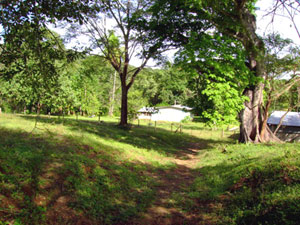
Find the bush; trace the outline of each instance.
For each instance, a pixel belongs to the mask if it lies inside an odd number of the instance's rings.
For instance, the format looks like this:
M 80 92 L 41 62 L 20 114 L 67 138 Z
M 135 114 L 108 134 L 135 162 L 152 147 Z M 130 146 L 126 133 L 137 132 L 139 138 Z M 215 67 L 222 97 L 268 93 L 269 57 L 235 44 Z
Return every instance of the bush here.
M 183 123 L 187 123 L 193 120 L 192 119 L 190 116 L 186 116 L 183 120 L 180 121 Z

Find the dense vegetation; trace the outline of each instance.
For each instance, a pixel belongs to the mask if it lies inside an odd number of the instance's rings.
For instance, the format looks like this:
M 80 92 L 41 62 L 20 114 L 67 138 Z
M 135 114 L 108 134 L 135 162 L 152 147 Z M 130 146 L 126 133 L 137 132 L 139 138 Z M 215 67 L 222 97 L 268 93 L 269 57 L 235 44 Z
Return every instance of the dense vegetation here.
M 96 56 L 89 56 L 70 63 L 57 61 L 57 64 L 61 65 L 61 72 L 52 83 L 46 81 L 47 89 L 42 85 L 43 80 L 36 80 L 37 84 L 33 84 L 31 77 L 25 76 L 21 73 L 16 74 L 12 79 L 6 80 L 3 78 L 0 80 L 1 84 L 0 90 L 1 98 L 0 106 L 4 112 L 15 112 L 36 113 L 38 103 L 43 114 L 80 113 L 82 115 L 107 115 L 113 106 L 112 115 L 120 115 L 120 106 L 121 96 L 120 83 L 115 77 L 116 75 L 111 67 L 103 60 Z M 170 65 L 166 65 L 164 69 L 154 69 L 148 68 L 144 69 L 136 80 L 128 97 L 130 115 L 132 116 L 143 106 L 168 105 L 176 103 L 179 104 L 186 104 L 189 99 L 193 97 L 192 90 L 188 88 L 188 74 L 179 67 Z
M 299 111 L 300 104 L 299 47 L 275 33 L 262 38 L 256 33 L 255 0 L 92 0 L 2 0 L 0 6 L 0 225 L 13 224 L 139 224 L 159 225 L 172 224 L 298 224 L 300 203 L 299 199 L 300 171 L 299 143 L 281 143 L 267 126 L 267 118 L 272 110 Z M 144 106 L 163 106 L 180 104 L 192 107 L 195 115 L 194 121 L 186 120 L 179 123 L 158 122 L 135 120 L 138 110 Z M 299 12 L 300 1 L 287 0 L 281 1 L 277 0 L 272 14 L 282 9 L 293 15 Z M 88 36 L 89 40 L 85 45 L 78 44 L 71 49 L 66 48 L 66 42 L 82 35 Z M 177 52 L 173 64 L 164 58 L 163 52 L 176 48 Z M 67 35 L 63 37 L 51 30 L 49 26 L 64 26 Z M 150 59 L 158 61 L 159 68 L 148 68 L 147 63 Z M 140 65 L 130 65 L 135 59 Z
M 230 124 L 239 118 L 242 125 L 240 141 L 263 141 L 271 138 L 265 126 L 268 114 L 275 102 L 279 109 L 297 109 L 299 97 L 299 78 L 298 73 L 299 49 L 293 46 L 290 40 L 285 40 L 275 35 L 264 40 L 255 33 L 254 6 L 255 1 L 233 1 L 220 7 L 211 0 L 197 4 L 192 0 L 189 6 L 182 1 L 140 1 L 136 2 L 102 1 L 64 1 L 50 4 L 42 0 L 35 3 L 29 1 L 4 1 L 1 6 L 3 10 L 0 20 L 2 28 L 1 36 L 2 40 L 0 64 L 1 74 L 0 106 L 6 111 L 31 111 L 59 114 L 67 113 L 96 114 L 120 114 L 120 124 L 126 126 L 128 117 L 132 118 L 138 107 L 149 105 L 180 103 L 189 105 L 205 121 L 211 124 Z M 82 50 L 82 46 L 77 46 L 76 50 L 66 50 L 60 37 L 48 28 L 49 23 L 55 24 L 59 21 L 64 21 L 69 28 L 68 32 L 69 36 L 87 35 L 90 39 L 88 49 Z M 176 60 L 177 67 L 166 64 L 162 70 L 145 69 L 148 61 L 152 58 L 162 62 L 162 52 L 173 47 L 178 49 Z M 292 81 L 282 82 L 279 86 L 278 75 L 293 72 Z M 255 138 L 248 136 L 251 130 L 256 133 L 255 125 L 260 123 L 259 134 L 255 134 Z M 133 67 L 129 63 L 138 58 L 143 62 L 139 66 Z M 260 120 L 254 109 L 259 105 L 263 108 Z M 262 120 L 247 128 L 243 125 L 248 121 Z M 259 98 L 259 99 L 248 98 L 253 90 Z M 223 7 L 233 14 L 223 15 Z M 284 93 L 277 89 L 284 82 Z M 97 50 L 98 55 L 89 56 L 92 50 Z M 247 114 L 243 112 L 248 108 L 253 110 Z M 251 114 L 254 120 L 243 117 Z M 108 25 L 105 18 L 116 26 Z M 263 106 L 263 97 L 268 100 Z M 244 106 L 254 104 L 254 108 Z M 261 102 L 256 105 L 253 101 Z
M 64 55 L 63 58 L 55 60 L 55 73 L 52 78 L 45 77 L 35 70 L 29 72 L 23 71 L 15 71 L 14 64 L 9 67 L 2 66 L 2 76 L 0 80 L 0 108 L 5 112 L 26 113 L 39 113 L 60 115 L 64 114 L 101 115 L 120 116 L 121 93 L 120 82 L 111 66 L 103 59 L 98 56 L 79 56 L 70 63 Z M 194 108 L 194 113 L 200 117 L 202 121 L 211 124 L 228 124 L 237 121 L 237 115 L 242 105 L 243 100 L 240 96 L 242 90 L 239 86 L 235 86 L 237 81 L 233 77 L 223 78 L 218 81 L 214 79 L 215 75 L 208 72 L 197 73 L 192 67 L 188 68 L 186 63 L 179 63 L 175 65 L 167 63 L 160 69 L 145 68 L 136 79 L 134 84 L 128 96 L 128 106 L 129 118 L 133 118 L 142 106 L 156 106 L 178 104 L 187 105 Z M 269 110 L 285 110 L 292 106 L 295 111 L 298 101 L 297 82 L 290 89 L 271 102 Z M 274 79 L 268 82 L 272 85 L 272 94 L 276 93 L 289 82 L 285 80 L 278 80 Z M 29 69 L 37 66 L 33 60 Z M 233 92 L 228 90 L 234 87 L 238 88 Z M 16 72 L 12 77 L 8 77 L 11 72 Z M 49 44 L 54 43 L 50 37 Z
M 197 123 L 184 124 L 183 134 L 170 132 L 170 124 L 165 123 L 156 129 L 146 126 L 136 126 L 129 130 L 118 129 L 116 119 L 104 118 L 104 123 L 99 124 L 96 119 L 78 118 L 41 117 L 37 127 L 33 132 L 35 118 L 31 116 L 2 114 L 0 118 L 1 145 L 0 150 L 0 220 L 2 224 L 10 223 L 15 224 L 74 224 L 78 223 L 95 224 L 186 224 L 297 224 L 299 213 L 299 183 L 300 171 L 299 144 L 278 144 L 252 145 L 236 144 L 231 132 L 225 133 L 222 139 L 220 130 L 210 130 Z

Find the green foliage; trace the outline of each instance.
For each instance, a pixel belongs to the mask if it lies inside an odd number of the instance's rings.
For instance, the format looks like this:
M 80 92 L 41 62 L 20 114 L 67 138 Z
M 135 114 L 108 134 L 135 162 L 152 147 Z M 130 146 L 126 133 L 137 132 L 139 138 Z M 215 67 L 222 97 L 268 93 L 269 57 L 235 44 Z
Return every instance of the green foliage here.
M 57 35 L 46 29 L 40 29 L 37 31 L 29 26 L 25 26 L 21 29 L 25 29 L 28 33 L 27 39 L 22 44 L 16 53 L 14 43 L 6 42 L 2 45 L 3 49 L 0 62 L 4 65 L 0 72 L 1 78 L 1 83 L 3 83 L 1 94 L 4 98 L 8 99 L 14 110 L 31 105 L 42 105 L 51 102 L 52 96 L 57 90 L 59 84 L 58 81 L 59 74 L 62 70 L 64 59 L 65 61 L 67 52 L 63 48 L 62 42 Z M 33 36 L 34 31 L 38 32 L 39 37 L 37 38 Z M 17 41 L 18 36 L 14 37 Z M 20 30 L 21 35 L 23 30 Z M 7 81 L 4 80 L 5 77 Z
M 247 63 L 250 50 L 244 50 L 250 46 L 244 46 L 243 38 L 237 37 L 237 33 L 247 33 L 243 23 L 237 19 L 241 17 L 237 14 L 247 12 L 245 16 L 254 17 L 248 13 L 253 10 L 255 1 L 245 1 L 241 3 L 237 1 L 226 1 L 218 2 L 213 0 L 207 1 L 179 1 L 165 0 L 163 1 L 155 1 L 150 8 L 151 16 L 137 19 L 137 25 L 141 30 L 146 31 L 146 42 L 152 41 L 167 46 L 172 45 L 177 47 L 180 46 L 177 56 L 177 63 L 180 63 L 184 71 L 189 73 L 188 84 L 188 88 L 190 91 L 187 102 L 189 106 L 193 106 L 195 113 L 201 116 L 202 120 L 210 124 L 229 124 L 236 120 L 238 114 L 243 108 L 243 102 L 248 99 L 241 97 L 244 89 L 251 85 L 255 85 L 263 80 L 257 78 L 255 73 L 250 72 Z M 167 31 L 164 27 L 168 27 Z
M 80 108 L 80 110 L 85 112 L 90 115 L 95 114 L 108 112 L 109 102 L 109 94 L 112 87 L 112 77 L 113 71 L 111 67 L 101 58 L 96 56 L 91 56 L 78 61 L 70 67 L 67 73 L 70 77 L 72 85 L 72 91 L 76 96 L 78 100 L 77 105 L 74 106 L 78 112 Z
M 269 98 L 269 101 L 271 101 L 271 110 L 287 110 L 296 106 L 298 101 L 298 96 L 297 87 L 299 82 L 297 82 L 293 85 L 288 85 L 294 81 L 292 80 L 297 78 L 296 72 L 299 67 L 299 48 L 289 39 L 284 39 L 278 34 L 273 34 L 267 36 L 264 41 L 266 46 L 267 51 L 266 62 L 267 78 L 265 81 L 265 99 Z M 293 109 L 296 111 L 298 109 Z M 283 92 L 283 90 L 287 90 Z
M 108 110 L 109 95 L 112 84 L 112 68 L 99 57 L 90 56 L 71 63 L 67 63 L 65 58 L 61 59 L 55 61 L 55 69 L 57 70 L 51 78 L 45 77 L 41 73 L 25 75 L 23 71 L 16 74 L 12 78 L 7 81 L 3 79 L 0 80 L 1 85 L 0 90 L 0 94 L 2 98 L 4 108 L 7 112 L 12 111 L 23 112 L 23 109 L 35 107 L 39 102 L 44 113 L 51 112 L 51 113 L 76 112 L 82 111 L 89 115 L 101 113 L 106 113 Z M 6 67 L 6 70 L 11 70 L 11 67 Z
M 147 105 L 154 106 L 168 105 L 172 105 L 176 102 L 178 104 L 185 104 L 188 98 L 191 94 L 191 91 L 187 88 L 187 84 L 189 79 L 189 74 L 185 72 L 182 68 L 168 63 L 161 69 L 155 69 L 145 68 L 140 74 L 137 78 L 133 87 L 136 91 L 137 88 L 141 93 L 140 97 L 141 96 L 146 99 L 147 102 L 139 106 Z
M 297 224 L 295 217 L 300 214 L 298 208 L 300 203 L 298 197 L 299 193 L 300 161 L 298 153 L 299 144 L 285 144 L 283 145 L 263 145 L 259 146 L 255 145 L 221 145 L 211 151 L 204 152 L 199 156 L 201 160 L 201 167 L 198 171 L 203 175 L 196 179 L 189 193 L 189 197 L 204 200 L 213 200 L 219 202 L 223 205 L 219 212 L 224 216 L 222 220 L 226 223 L 235 224 L 275 224 L 279 223 L 284 224 Z
M 149 172 L 174 166 L 168 155 L 176 154 L 185 143 L 185 137 L 177 134 L 173 134 L 166 131 L 156 132 L 142 128 L 128 131 L 120 129 L 114 124 L 101 124 L 90 122 L 70 120 L 65 119 L 63 127 L 61 121 L 55 118 L 40 117 L 39 123 L 48 129 L 40 129 L 30 133 L 34 124 L 34 117 L 29 116 L 23 117 L 1 114 L 1 126 L 0 131 L 1 135 L 0 156 L 0 197 L 1 207 L 11 207 L 10 211 L 4 210 L 6 218 L 17 220 L 25 224 L 47 224 L 52 222 L 50 214 L 55 213 L 55 221 L 62 221 L 70 224 L 74 219 L 81 220 L 79 215 L 83 215 L 93 224 L 113 224 L 121 222 L 126 222 L 146 210 L 152 202 L 156 193 L 153 187 L 157 182 L 146 173 Z M 57 204 L 63 204 L 64 209 L 68 208 L 68 218 L 64 217 L 64 210 L 55 208 Z M 60 197 L 66 199 L 66 203 L 60 203 Z
M 163 103 L 167 105 L 180 104 L 185 105 L 187 100 L 191 96 L 191 91 L 187 87 L 188 82 L 189 78 L 189 74 L 184 71 L 184 69 L 179 66 L 172 65 L 168 63 L 163 69 L 159 71 L 157 78 L 157 83 L 159 84 L 157 93 L 152 100 L 152 105 L 156 105 L 160 103 Z
M 193 120 L 192 119 L 190 116 L 186 116 L 181 122 L 183 123 L 187 123 Z
M 295 218 L 299 215 L 299 198 L 300 160 L 298 152 L 299 144 L 283 144 L 249 145 L 233 144 L 234 140 L 220 138 L 220 130 L 214 131 L 205 129 L 201 123 L 188 123 L 183 125 L 183 130 L 189 134 L 192 130 L 194 136 L 170 132 L 170 123 L 161 123 L 156 129 L 150 128 L 142 120 L 139 128 L 134 126 L 130 130 L 119 129 L 114 122 L 97 123 L 96 119 L 85 120 L 65 119 L 62 126 L 62 120 L 55 117 L 40 117 L 39 122 L 42 128 L 31 132 L 34 125 L 34 116 L 17 116 L 1 113 L 0 122 L 1 126 L 0 165 L 0 221 L 17 221 L 21 224 L 49 224 L 54 220 L 64 224 L 72 223 L 83 220 L 91 224 L 103 224 L 128 223 L 141 220 L 139 216 L 149 209 L 157 198 L 161 198 L 161 182 L 178 180 L 178 185 L 168 183 L 173 193 L 165 199 L 169 208 L 176 209 L 185 215 L 198 213 L 212 219 L 215 224 L 273 224 L 279 221 L 284 224 L 296 224 Z M 193 154 L 194 160 L 191 168 L 175 164 L 179 160 L 185 161 L 185 152 L 190 151 L 190 145 L 199 150 L 197 155 Z M 182 185 L 181 176 L 192 185 Z M 191 175 L 187 180 L 187 173 Z
M 188 100 L 190 105 L 194 106 L 195 113 L 199 114 L 208 124 L 229 124 L 236 121 L 238 112 L 243 109 L 243 103 L 246 99 L 241 97 L 244 89 L 249 83 L 250 78 L 252 75 L 245 64 L 246 59 L 244 50 L 240 43 L 232 39 L 222 35 L 217 33 L 206 34 L 199 37 L 194 37 L 185 47 L 180 53 L 177 62 L 183 65 L 186 70 L 190 72 L 191 78 L 189 82 L 189 87 L 197 94 Z

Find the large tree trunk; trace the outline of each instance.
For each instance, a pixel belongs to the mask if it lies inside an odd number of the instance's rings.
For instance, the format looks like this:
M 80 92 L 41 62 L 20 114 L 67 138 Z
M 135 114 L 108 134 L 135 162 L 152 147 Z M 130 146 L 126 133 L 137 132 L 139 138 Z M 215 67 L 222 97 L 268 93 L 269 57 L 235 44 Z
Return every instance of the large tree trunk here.
M 264 85 L 262 81 L 259 81 L 259 79 L 264 80 L 265 78 L 266 72 L 264 64 L 265 48 L 262 40 L 257 36 L 256 31 L 256 21 L 254 16 L 247 9 L 244 4 L 242 7 L 238 9 L 239 13 L 239 19 L 242 25 L 244 30 L 239 34 L 239 38 L 243 44 L 248 55 L 248 64 L 249 68 L 257 78 L 258 78 L 256 82 L 249 87 L 245 89 L 244 94 L 248 99 L 244 104 L 245 108 L 241 111 L 240 116 L 240 136 L 239 141 L 244 143 L 247 142 L 252 142 L 256 143 L 259 142 L 280 141 L 276 137 L 264 122 L 268 118 L 265 118 L 268 114 L 264 112 L 263 101 L 263 93 Z
M 257 86 L 250 88 L 249 88 L 244 91 L 244 95 L 248 97 L 250 101 L 246 101 L 244 104 L 245 108 L 241 111 L 240 116 L 240 136 L 239 141 L 242 142 L 256 142 L 260 141 L 259 129 L 260 119 L 260 111 L 261 101 L 262 99 L 260 95 L 262 94 L 262 85 L 257 85 Z
M 123 126 L 127 126 L 128 124 L 128 87 L 127 89 L 126 84 L 125 82 L 124 85 L 122 81 L 122 89 L 121 104 L 121 117 L 120 124 L 118 125 Z
M 273 133 L 269 128 L 266 123 L 267 118 L 264 117 L 268 115 L 263 109 L 262 104 L 262 100 L 263 94 L 262 96 L 263 85 L 259 84 L 252 88 L 246 89 L 243 94 L 250 99 L 244 103 L 245 107 L 240 114 L 240 136 L 239 141 L 243 143 L 250 142 L 256 143 L 261 142 L 267 142 L 274 141 L 278 142 L 280 141 Z

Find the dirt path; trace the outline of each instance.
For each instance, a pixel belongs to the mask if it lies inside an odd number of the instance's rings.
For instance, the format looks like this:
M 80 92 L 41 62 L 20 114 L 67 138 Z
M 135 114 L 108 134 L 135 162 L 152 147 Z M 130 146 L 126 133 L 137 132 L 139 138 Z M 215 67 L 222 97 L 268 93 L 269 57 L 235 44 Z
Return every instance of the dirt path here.
M 210 202 L 193 202 L 194 207 L 187 212 L 181 209 L 180 203 L 188 200 L 193 201 L 185 198 L 185 194 L 190 188 L 197 176 L 202 176 L 194 168 L 199 161 L 197 155 L 201 150 L 198 145 L 193 144 L 174 159 L 174 163 L 177 165 L 176 168 L 168 170 L 161 170 L 158 174 L 152 175 L 159 181 L 159 185 L 156 186 L 157 192 L 156 200 L 153 204 L 142 216 L 143 217 L 138 219 L 129 224 L 140 225 L 162 225 L 205 224 L 205 225 L 214 224 L 213 218 L 210 218 L 206 212 L 209 211 L 212 206 Z M 176 195 L 180 200 L 180 201 L 176 200 Z

